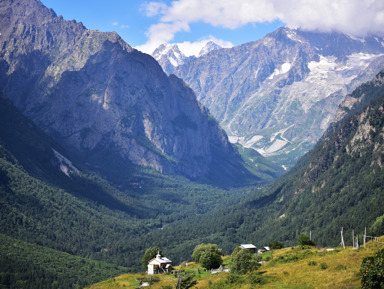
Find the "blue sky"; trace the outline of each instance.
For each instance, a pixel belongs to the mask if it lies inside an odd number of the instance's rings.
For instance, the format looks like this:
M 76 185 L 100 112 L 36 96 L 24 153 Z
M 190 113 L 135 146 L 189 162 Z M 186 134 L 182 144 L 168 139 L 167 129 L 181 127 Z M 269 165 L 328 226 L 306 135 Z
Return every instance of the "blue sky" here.
M 151 25 L 155 24 L 159 21 L 159 17 L 147 17 L 145 11 L 145 5 L 149 1 L 129 0 L 112 0 L 108 1 L 102 0 L 40 0 L 44 5 L 54 10 L 58 15 L 62 15 L 67 20 L 75 20 L 82 23 L 89 29 L 97 29 L 104 32 L 111 31 L 115 31 L 128 43 L 134 47 L 145 44 L 148 39 L 146 33 Z M 281 21 L 277 21 L 261 23 L 250 23 L 235 29 L 227 28 L 219 26 L 214 26 L 201 21 L 190 24 L 190 31 L 181 31 L 175 34 L 171 43 L 188 41 L 193 42 L 208 38 L 212 36 L 219 39 L 225 40 L 237 45 L 256 40 L 284 25 Z M 173 1 L 160 1 L 169 5 Z
M 126 42 L 135 47 L 149 53 L 163 42 L 174 43 L 187 41 L 192 42 L 198 41 L 212 37 L 230 42 L 235 45 L 256 40 L 275 30 L 279 27 L 283 26 L 328 32 L 333 31 L 345 32 L 357 36 L 364 36 L 368 34 L 384 34 L 384 0 L 378 0 L 214 0 L 110 0 L 41 0 L 43 4 L 68 20 L 74 19 L 83 22 L 87 28 L 103 31 L 117 31 Z

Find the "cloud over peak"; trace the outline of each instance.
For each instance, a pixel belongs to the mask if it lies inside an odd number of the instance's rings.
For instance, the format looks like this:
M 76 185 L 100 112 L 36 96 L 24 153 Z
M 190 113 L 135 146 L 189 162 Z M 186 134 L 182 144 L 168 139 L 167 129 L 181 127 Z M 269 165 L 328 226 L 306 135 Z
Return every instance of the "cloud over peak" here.
M 357 36 L 364 36 L 368 34 L 384 34 L 384 0 L 378 0 L 263 0 L 175 0 L 168 6 L 162 2 L 156 1 L 149 2 L 144 8 L 148 17 L 159 16 L 159 24 L 152 25 L 147 32 L 148 42 L 142 48 L 152 49 L 162 43 L 171 41 L 176 33 L 182 31 L 190 31 L 189 23 L 201 22 L 216 26 L 232 29 L 251 23 L 261 23 L 279 20 L 290 27 L 325 32 L 337 31 Z

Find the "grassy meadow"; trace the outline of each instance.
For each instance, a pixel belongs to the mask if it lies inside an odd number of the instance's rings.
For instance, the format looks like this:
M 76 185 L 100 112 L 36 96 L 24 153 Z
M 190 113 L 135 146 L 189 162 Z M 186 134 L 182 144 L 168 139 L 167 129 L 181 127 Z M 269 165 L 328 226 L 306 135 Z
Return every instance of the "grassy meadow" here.
M 360 283 L 359 271 L 363 257 L 372 256 L 378 250 L 384 248 L 384 236 L 378 239 L 380 243 L 371 241 L 367 243 L 366 248 L 354 249 L 352 247 L 342 248 L 321 248 L 301 247 L 301 246 L 285 248 L 266 253 L 269 261 L 263 263 L 257 273 L 242 275 L 234 275 L 227 272 L 212 274 L 206 272 L 196 264 L 192 262 L 175 267 L 176 270 L 182 270 L 188 273 L 194 273 L 197 283 L 191 288 L 215 288 L 219 289 L 230 288 L 242 289 L 261 288 L 360 288 Z M 95 289 L 120 288 L 139 288 L 140 283 L 139 279 L 149 279 L 143 272 L 138 274 L 127 274 L 95 284 L 86 288 Z M 143 288 L 163 289 L 175 288 L 176 278 L 172 275 L 154 275 L 152 286 Z M 230 256 L 224 257 L 224 265 L 230 264 Z

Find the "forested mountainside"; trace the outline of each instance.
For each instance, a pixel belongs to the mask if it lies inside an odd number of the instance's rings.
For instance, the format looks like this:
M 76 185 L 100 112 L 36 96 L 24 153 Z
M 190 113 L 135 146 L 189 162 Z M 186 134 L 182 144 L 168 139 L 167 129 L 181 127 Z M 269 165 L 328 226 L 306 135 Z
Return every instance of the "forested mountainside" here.
M 41 246 L 31 244 L 0 234 L 0 288 L 83 288 L 87 285 L 123 274 L 128 273 L 128 268 L 102 262 L 74 256 L 67 253 L 57 251 Z
M 141 268 L 141 259 L 147 247 L 146 237 L 149 232 L 158 230 L 179 220 L 206 213 L 218 207 L 226 207 L 238 202 L 250 193 L 249 189 L 233 190 L 224 190 L 211 186 L 194 183 L 184 178 L 166 176 L 149 169 L 136 170 L 135 174 L 128 176 L 119 188 L 93 172 L 85 169 L 77 163 L 71 160 L 65 149 L 17 110 L 8 99 L 0 96 L 0 177 L 0 234 L 25 242 L 29 253 L 37 245 L 45 247 L 44 252 L 61 251 L 56 253 L 57 257 L 74 260 L 78 267 L 79 258 L 65 257 L 62 252 L 75 256 L 96 260 L 102 260 L 110 263 L 109 267 L 124 266 L 122 270 L 137 271 Z M 0 258 L 9 262 L 0 269 L 1 284 L 8 284 L 10 280 L 30 278 L 31 270 L 25 270 L 26 262 L 20 251 L 23 245 L 12 248 L 13 241 L 6 241 L 0 253 Z M 50 282 L 56 281 L 63 286 L 69 282 L 83 284 L 82 277 L 83 271 L 76 272 L 72 270 L 72 279 L 65 279 L 53 264 L 50 270 L 47 259 L 42 266 L 39 258 L 30 257 L 29 261 L 30 268 L 36 269 L 33 278 L 42 279 L 46 276 L 45 288 L 50 288 Z M 108 272 L 102 265 L 99 278 L 88 278 L 87 284 L 107 277 L 102 271 L 108 274 L 122 274 L 121 270 Z M 84 268 L 98 266 L 94 261 L 85 260 Z
M 207 110 L 197 102 L 193 91 L 175 76 L 167 76 L 153 58 L 132 48 L 115 33 L 103 33 L 86 29 L 82 24 L 75 21 L 66 21 L 44 6 L 37 0 L 5 0 L 0 3 L 0 89 L 19 110 L 55 139 L 82 163 L 106 173 L 123 178 L 132 170 L 133 165 L 148 167 L 167 174 L 179 174 L 188 178 L 209 181 L 227 180 L 260 181 L 246 169 L 240 156 L 229 142 L 225 133 Z M 124 168 L 115 169 L 117 163 Z
M 256 149 L 264 156 L 276 160 L 282 165 L 290 167 L 306 152 L 314 146 L 332 121 L 338 106 L 342 101 L 346 94 L 350 93 L 359 85 L 373 78 L 384 67 L 384 41 L 382 37 L 374 36 L 361 39 L 354 39 L 347 35 L 339 33 L 323 33 L 309 32 L 285 27 L 277 30 L 256 41 L 226 49 L 219 49 L 197 58 L 188 60 L 183 65 L 179 65 L 174 73 L 185 81 L 196 93 L 198 100 L 209 108 L 234 143 L 238 142 L 246 147 Z
M 155 244 L 170 251 L 168 255 L 189 258 L 183 251 L 186 247 L 193 251 L 194 245 L 202 243 L 219 243 L 225 253 L 230 253 L 237 244 L 252 243 L 258 246 L 264 246 L 274 239 L 280 241 L 287 245 L 295 244 L 299 234 L 312 232 L 312 239 L 320 245 L 334 246 L 340 244 L 340 231 L 342 226 L 346 235 L 350 235 L 354 229 L 355 235 L 360 234 L 360 243 L 365 226 L 369 235 L 378 236 L 384 234 L 384 174 L 383 170 L 384 152 L 384 70 L 371 81 L 361 86 L 348 96 L 340 107 L 338 115 L 345 114 L 342 119 L 333 124 L 313 150 L 307 154 L 285 175 L 261 193 L 256 193 L 243 203 L 190 219 L 171 226 L 164 226 L 164 230 L 150 233 L 147 237 L 148 242 Z M 165 236 L 175 236 L 171 241 Z M 348 237 L 347 244 L 352 243 Z

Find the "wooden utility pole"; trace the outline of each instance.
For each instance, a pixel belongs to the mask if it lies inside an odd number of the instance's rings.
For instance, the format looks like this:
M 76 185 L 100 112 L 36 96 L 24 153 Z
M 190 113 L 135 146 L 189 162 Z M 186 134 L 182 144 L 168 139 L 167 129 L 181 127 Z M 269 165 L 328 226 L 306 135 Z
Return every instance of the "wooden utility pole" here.
M 352 238 L 353 244 L 353 248 L 355 248 L 355 241 L 354 234 L 354 230 L 352 230 Z
M 365 226 L 364 238 L 363 243 L 364 241 L 364 248 L 366 248 L 366 228 Z

